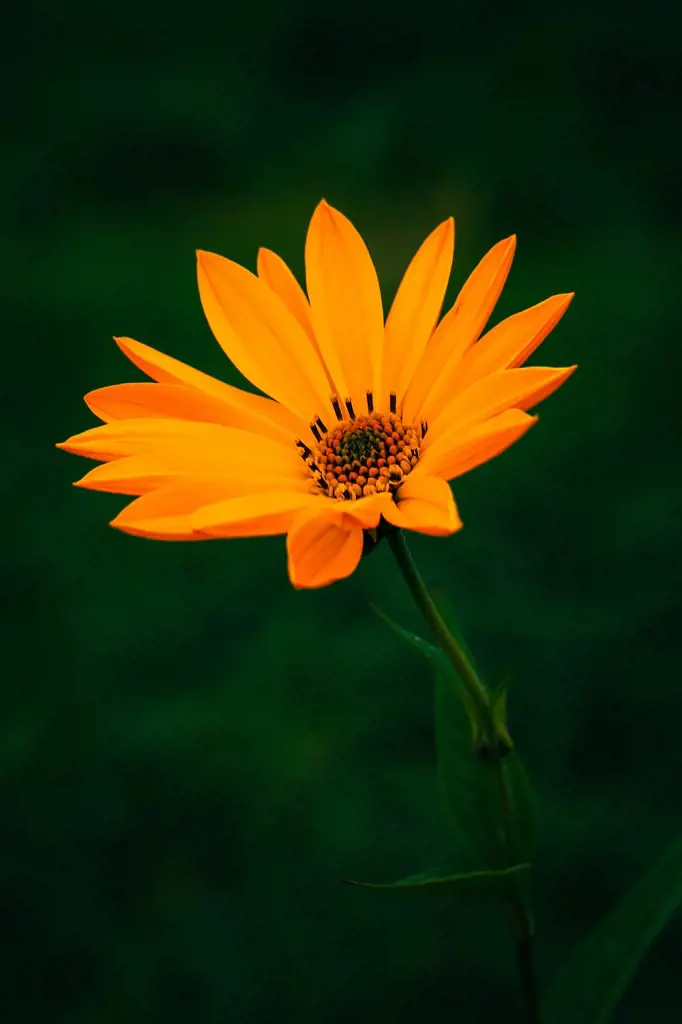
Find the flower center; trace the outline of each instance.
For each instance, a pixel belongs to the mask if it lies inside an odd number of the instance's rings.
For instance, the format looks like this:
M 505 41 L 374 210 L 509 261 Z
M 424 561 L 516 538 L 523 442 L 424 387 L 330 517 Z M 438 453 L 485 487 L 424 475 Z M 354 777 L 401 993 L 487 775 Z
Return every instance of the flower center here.
M 329 431 L 319 431 L 320 441 L 311 448 L 299 441 L 298 446 L 315 483 L 314 491 L 339 500 L 354 500 L 381 492 L 395 493 L 405 477 L 418 463 L 421 440 L 425 431 L 425 424 L 419 427 L 407 426 L 393 413 L 386 415 L 373 412 L 342 421 Z

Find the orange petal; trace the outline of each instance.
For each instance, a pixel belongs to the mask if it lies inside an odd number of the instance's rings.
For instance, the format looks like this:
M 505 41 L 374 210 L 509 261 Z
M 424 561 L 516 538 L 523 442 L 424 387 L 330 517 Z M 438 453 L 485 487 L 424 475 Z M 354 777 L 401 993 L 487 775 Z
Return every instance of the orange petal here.
M 482 423 L 478 423 L 460 431 L 456 429 L 439 437 L 426 452 L 420 461 L 419 468 L 429 475 L 441 477 L 445 480 L 450 480 L 461 475 L 496 456 L 516 441 L 537 421 L 537 417 L 530 416 L 520 410 L 512 409 Z
M 102 461 L 107 461 L 140 453 L 159 442 L 178 443 L 196 435 L 200 425 L 181 420 L 169 419 L 141 418 L 122 421 L 116 421 L 81 432 L 58 444 L 57 447 L 74 454 Z
M 356 568 L 361 558 L 363 547 L 363 532 L 359 526 L 346 527 L 332 511 L 323 510 L 319 512 L 309 510 L 298 516 L 290 528 L 287 539 L 288 570 L 291 583 L 298 588 L 318 588 L 349 576 Z
M 242 413 L 227 403 L 195 389 L 178 385 L 141 382 L 109 386 L 91 392 L 83 398 L 91 411 L 103 421 L 145 418 L 167 418 L 214 423 L 246 429 L 256 427 L 255 432 L 280 440 L 286 444 L 291 444 L 296 435 L 285 432 L 277 425 L 270 432 L 261 419 Z
M 73 453 L 105 462 L 136 455 L 153 457 L 166 467 L 183 470 L 188 475 L 216 476 L 220 474 L 258 479 L 289 479 L 293 488 L 295 481 L 302 486 L 310 486 L 309 476 L 295 446 L 288 447 L 271 439 L 220 425 L 168 419 L 143 418 L 135 420 L 114 421 L 78 434 L 58 446 Z
M 385 327 L 384 383 L 384 399 L 391 392 L 395 392 L 400 401 L 428 342 L 440 313 L 451 269 L 454 251 L 454 220 L 449 218 L 429 235 L 416 254 L 406 271 L 392 305 Z
M 201 392 L 225 404 L 230 411 L 230 425 L 272 437 L 289 440 L 307 433 L 307 420 L 303 420 L 285 407 L 270 399 L 241 390 L 225 383 L 135 340 L 127 338 L 115 338 L 116 342 L 124 353 L 136 366 L 153 379 L 162 383 L 183 385 Z
M 393 503 L 392 496 L 388 492 L 358 499 L 357 501 L 334 501 L 330 508 L 329 513 L 335 516 L 338 525 L 350 530 L 358 525 L 363 529 L 369 529 L 376 528 L 386 508 Z
M 516 238 L 512 236 L 495 245 L 482 259 L 464 284 L 453 307 L 437 327 L 408 388 L 404 406 L 404 416 L 409 421 L 430 417 L 433 403 L 450 390 L 453 377 L 464 352 L 476 341 L 490 316 L 506 281 L 514 255 Z
M 459 390 L 481 377 L 501 369 L 520 366 L 542 342 L 562 317 L 571 302 L 574 293 L 556 295 L 501 322 L 485 335 L 465 356 L 458 369 L 456 385 Z
M 398 491 L 397 503 L 391 503 L 390 507 L 384 510 L 383 515 L 394 526 L 436 536 L 446 536 L 460 529 L 462 525 L 449 484 L 444 479 L 428 476 L 423 473 L 414 473 L 409 475 Z
M 278 491 L 232 498 L 203 507 L 193 515 L 192 524 L 195 532 L 212 537 L 235 537 L 275 535 L 286 533 L 300 510 L 321 505 L 326 500 L 318 496 L 297 492 Z
M 324 359 L 312 326 L 310 305 L 307 297 L 287 264 L 276 253 L 264 248 L 259 249 L 257 266 L 259 277 L 278 295 L 306 332 L 325 374 L 330 396 L 335 396 L 338 392 Z
M 284 260 L 271 250 L 261 247 L 258 252 L 257 263 L 258 275 L 281 300 L 296 319 L 311 341 L 316 344 L 311 318 L 310 307 L 307 297 L 295 276 Z
M 118 459 L 100 464 L 76 481 L 74 485 L 85 489 L 132 495 L 146 494 L 169 484 L 184 482 L 188 476 L 187 472 L 177 466 L 173 468 L 156 458 L 138 455 Z
M 460 429 L 471 422 L 485 420 L 510 408 L 529 409 L 536 405 L 560 386 L 574 372 L 576 366 L 565 368 L 531 367 L 499 371 L 478 380 L 465 390 L 458 393 L 432 420 L 424 444 L 424 452 L 435 441 L 440 433 L 448 432 L 456 427 Z
M 153 450 L 103 463 L 88 472 L 73 485 L 88 489 L 128 494 L 142 494 L 178 481 L 222 481 L 224 497 L 271 491 L 276 488 L 308 494 L 310 490 L 310 478 L 296 466 L 293 472 L 284 467 L 265 462 L 255 454 L 252 458 L 241 453 L 231 455 L 227 453 L 217 454 L 210 450 L 182 446 L 161 450 Z
M 218 480 L 209 482 L 192 482 L 169 486 L 144 495 L 126 506 L 110 525 L 130 534 L 162 540 L 198 540 L 208 539 L 193 532 L 191 514 L 203 506 L 220 500 L 224 495 L 223 482 Z
M 381 382 L 381 369 L 383 346 L 383 312 L 377 275 L 364 241 L 347 218 L 323 201 L 317 207 L 312 217 L 307 237 L 305 254 L 307 287 L 311 305 L 313 323 L 320 350 L 342 401 L 350 396 L 356 412 L 366 409 L 366 391 L 371 390 L 376 394 Z
M 234 262 L 214 254 L 199 251 L 197 266 L 200 295 L 206 317 L 217 340 L 235 366 L 262 391 L 281 402 L 307 422 L 327 406 L 329 389 L 323 371 L 305 332 L 281 299 L 262 280 Z

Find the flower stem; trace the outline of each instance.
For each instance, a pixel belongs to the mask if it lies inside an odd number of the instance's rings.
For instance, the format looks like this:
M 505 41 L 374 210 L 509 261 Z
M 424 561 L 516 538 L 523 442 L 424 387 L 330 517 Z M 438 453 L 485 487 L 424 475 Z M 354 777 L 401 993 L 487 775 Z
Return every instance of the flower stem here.
M 490 719 L 490 706 L 488 693 L 465 652 L 451 634 L 431 597 L 408 548 L 403 532 L 398 530 L 389 535 L 389 544 L 405 580 L 420 611 L 434 633 L 442 649 L 454 668 L 467 691 L 483 722 Z
M 499 796 L 500 817 L 504 838 L 507 860 L 509 867 L 519 862 L 508 782 L 498 745 L 489 693 L 461 645 L 448 629 L 429 592 L 414 561 L 402 531 L 398 530 L 388 536 L 389 544 L 414 600 L 466 690 L 487 741 Z M 532 921 L 529 909 L 519 897 L 507 906 L 508 915 L 516 950 L 518 970 L 528 1024 L 541 1024 L 534 976 L 532 950 Z
M 527 1019 L 530 1024 L 540 1024 L 540 1015 L 535 982 L 532 940 L 532 929 L 526 908 L 513 906 L 510 910 L 510 916 L 516 951 L 517 966 Z

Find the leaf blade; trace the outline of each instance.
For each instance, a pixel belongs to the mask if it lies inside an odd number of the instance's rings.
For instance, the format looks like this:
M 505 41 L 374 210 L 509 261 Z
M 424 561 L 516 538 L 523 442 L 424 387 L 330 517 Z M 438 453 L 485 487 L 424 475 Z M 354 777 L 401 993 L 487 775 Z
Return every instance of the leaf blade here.
M 375 883 L 352 880 L 343 880 L 346 884 L 366 888 L 381 890 L 411 890 L 442 886 L 446 886 L 461 890 L 460 894 L 471 896 L 489 895 L 496 896 L 501 890 L 505 890 L 510 882 L 515 881 L 519 876 L 526 875 L 530 870 L 530 864 L 525 863 L 497 871 L 482 870 L 455 874 L 444 874 L 438 869 L 433 869 L 390 883 Z
M 573 1024 L 578 1020 L 583 1024 L 606 1024 L 652 943 L 682 904 L 682 836 L 667 849 L 663 855 L 621 900 L 570 958 L 551 984 L 544 1001 L 547 1024 Z
M 498 870 L 507 866 L 496 779 L 491 765 L 478 757 L 472 744 L 468 716 L 460 701 L 453 673 L 439 667 L 436 673 L 435 711 L 436 717 L 436 739 L 440 782 L 445 805 L 452 830 L 466 861 L 471 864 L 483 863 L 486 870 Z

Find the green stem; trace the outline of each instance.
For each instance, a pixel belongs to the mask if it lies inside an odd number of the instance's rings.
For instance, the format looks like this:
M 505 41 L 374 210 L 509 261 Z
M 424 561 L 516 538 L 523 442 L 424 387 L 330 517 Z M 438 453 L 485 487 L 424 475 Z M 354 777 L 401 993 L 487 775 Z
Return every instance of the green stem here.
M 535 982 L 532 940 L 532 927 L 527 910 L 523 907 L 516 906 L 510 909 L 511 920 L 516 952 L 517 965 L 526 1014 L 529 1024 L 540 1024 L 540 1015 Z
M 398 530 L 389 536 L 389 544 L 417 606 L 436 637 L 441 648 L 455 670 L 476 710 L 478 719 L 488 744 L 489 755 L 498 790 L 501 822 L 504 835 L 508 866 L 518 863 L 517 846 L 508 783 L 497 741 L 489 694 L 466 653 L 448 629 L 433 600 L 412 557 L 402 531 Z M 517 962 L 528 1024 L 539 1024 L 540 1020 L 534 977 L 532 950 L 532 923 L 528 907 L 519 899 L 508 907 L 509 919 L 516 948 Z
M 389 544 L 415 601 L 423 616 L 433 631 L 441 647 L 453 666 L 466 689 L 484 724 L 492 725 L 488 693 L 466 654 L 449 631 L 433 600 L 430 595 L 408 548 L 403 532 L 398 530 L 389 536 Z M 492 735 L 489 740 L 495 741 Z

